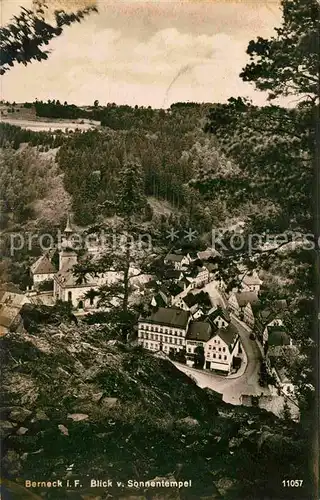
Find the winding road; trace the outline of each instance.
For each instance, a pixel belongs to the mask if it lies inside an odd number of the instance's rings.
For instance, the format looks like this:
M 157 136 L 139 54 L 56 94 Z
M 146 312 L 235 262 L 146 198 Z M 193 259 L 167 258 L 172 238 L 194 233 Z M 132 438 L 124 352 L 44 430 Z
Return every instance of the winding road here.
M 244 369 L 240 368 L 239 373 L 227 377 L 218 375 L 208 371 L 195 369 L 180 363 L 174 362 L 175 366 L 181 371 L 195 380 L 199 387 L 203 388 L 207 387 L 219 393 L 223 394 L 223 400 L 234 405 L 241 404 L 240 398 L 242 394 L 249 394 L 253 395 L 270 394 L 269 390 L 260 386 L 258 381 L 259 377 L 260 361 L 262 358 L 261 352 L 257 343 L 249 338 L 250 330 L 246 327 L 236 317 L 232 316 L 232 324 L 237 328 L 241 341 L 243 349 L 246 353 L 247 361 L 246 365 Z

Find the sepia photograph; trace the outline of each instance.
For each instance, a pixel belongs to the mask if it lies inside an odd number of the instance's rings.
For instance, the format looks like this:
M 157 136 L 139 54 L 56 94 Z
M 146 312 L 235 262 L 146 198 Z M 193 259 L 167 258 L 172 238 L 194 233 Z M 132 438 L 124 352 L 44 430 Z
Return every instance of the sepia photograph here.
M 0 236 L 1 500 L 319 500 L 319 453 L 320 191 L 320 1 L 312 0 L 0 0 Z

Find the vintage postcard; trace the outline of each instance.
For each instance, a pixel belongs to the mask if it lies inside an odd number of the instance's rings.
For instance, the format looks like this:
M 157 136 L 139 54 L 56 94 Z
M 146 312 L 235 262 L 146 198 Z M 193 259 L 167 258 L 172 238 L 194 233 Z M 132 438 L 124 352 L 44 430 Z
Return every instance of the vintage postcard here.
M 316 0 L 1 0 L 0 55 L 0 252 L 1 452 L 1 499 L 12 500 L 319 500 L 319 417 L 320 219 L 319 215 L 320 128 L 319 105 L 320 3 Z

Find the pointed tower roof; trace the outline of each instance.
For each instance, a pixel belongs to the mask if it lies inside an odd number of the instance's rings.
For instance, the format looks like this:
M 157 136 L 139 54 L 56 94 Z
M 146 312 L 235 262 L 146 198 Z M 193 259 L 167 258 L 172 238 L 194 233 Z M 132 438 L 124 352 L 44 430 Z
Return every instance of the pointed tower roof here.
M 67 219 L 66 227 L 65 228 L 64 233 L 69 233 L 69 234 L 73 233 L 73 230 L 71 226 L 70 218 L 70 214 L 68 214 Z

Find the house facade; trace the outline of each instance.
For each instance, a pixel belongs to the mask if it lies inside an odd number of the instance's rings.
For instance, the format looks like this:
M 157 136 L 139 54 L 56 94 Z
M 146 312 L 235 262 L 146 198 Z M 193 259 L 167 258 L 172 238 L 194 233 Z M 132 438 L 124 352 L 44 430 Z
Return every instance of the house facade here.
M 266 364 L 270 374 L 274 376 L 275 382 L 275 386 L 284 394 L 294 396 L 295 387 L 292 381 L 289 376 L 288 372 L 288 368 L 294 361 L 297 355 L 299 355 L 299 350 L 291 344 L 271 345 L 268 350 L 266 357 Z
M 239 292 L 241 293 L 232 292 L 228 300 L 228 305 L 231 312 L 242 319 L 252 328 L 255 321 L 253 312 L 252 305 L 258 302 L 259 300 L 256 292 Z
M 184 269 L 190 264 L 191 260 L 189 255 L 175 254 L 168 254 L 165 258 L 163 263 L 168 264 L 173 266 L 175 270 L 180 270 Z
M 49 259 L 47 255 L 43 255 L 37 259 L 35 263 L 31 266 L 30 270 L 30 274 L 32 278 L 35 289 L 40 283 L 47 281 L 53 281 L 56 270 Z
M 255 320 L 253 311 L 250 303 L 249 301 L 243 309 L 243 319 L 246 324 L 252 328 L 254 327 Z
M 216 307 L 218 308 L 213 308 L 208 312 L 207 319 L 210 323 L 214 325 L 218 328 L 227 328 L 231 321 L 230 316 L 227 310 L 226 310 L 221 307 Z
M 207 341 L 211 338 L 212 332 L 212 328 L 210 324 L 205 322 L 199 321 L 191 321 L 189 325 L 188 331 L 186 337 L 186 361 L 188 365 L 193 365 L 194 356 L 196 348 L 200 346 L 204 347 Z
M 205 369 L 221 371 L 228 374 L 232 368 L 234 358 L 240 353 L 240 339 L 236 329 L 231 323 L 227 328 L 219 329 L 205 345 Z
M 138 343 L 148 350 L 155 351 L 162 350 L 167 354 L 185 349 L 186 341 L 186 336 L 189 323 L 191 319 L 191 314 L 187 311 L 183 311 L 182 309 L 168 308 L 160 308 L 147 318 L 140 318 L 138 324 Z
M 251 273 L 246 272 L 244 275 L 240 275 L 239 277 L 240 281 L 241 279 L 242 291 L 247 291 L 254 292 L 258 294 L 259 294 L 261 286 L 263 282 L 259 277 L 257 272 L 255 270 Z
M 76 276 L 74 276 L 73 271 L 74 266 L 78 263 L 78 257 L 73 244 L 73 230 L 72 230 L 69 218 L 64 232 L 59 253 L 59 271 L 54 275 L 53 282 L 54 280 L 53 292 L 54 300 L 58 300 L 70 302 L 74 308 L 80 309 L 91 308 L 95 308 L 97 305 L 98 297 L 85 298 L 85 294 L 91 290 L 97 290 L 103 280 L 101 278 L 92 278 L 90 275 L 82 284 L 78 281 Z

